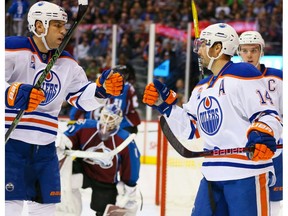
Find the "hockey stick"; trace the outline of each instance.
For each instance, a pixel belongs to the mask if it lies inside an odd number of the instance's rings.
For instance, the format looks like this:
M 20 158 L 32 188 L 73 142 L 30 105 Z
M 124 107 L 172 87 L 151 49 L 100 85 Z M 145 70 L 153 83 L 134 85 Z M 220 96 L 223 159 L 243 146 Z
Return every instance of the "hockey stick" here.
M 210 150 L 198 152 L 191 151 L 186 148 L 176 137 L 173 133 L 168 124 L 164 116 L 160 116 L 160 125 L 163 132 L 169 142 L 176 151 L 182 156 L 186 158 L 193 158 L 211 156 L 222 156 L 234 154 L 238 154 L 250 152 L 254 152 L 254 147 L 233 148 L 229 149 Z M 277 145 L 277 149 L 282 149 L 283 145 Z
M 77 150 L 65 150 L 65 154 L 69 156 L 81 158 L 87 158 L 100 159 L 113 157 L 124 149 L 130 143 L 135 139 L 136 135 L 137 134 L 133 133 L 129 135 L 129 137 L 125 139 L 122 143 L 110 152 L 93 152 Z
M 68 43 L 72 35 L 77 27 L 84 17 L 88 8 L 88 0 L 78 0 L 79 6 L 77 17 L 73 24 L 64 37 L 62 42 L 53 55 L 49 61 L 46 67 L 34 86 L 34 87 L 39 89 L 52 68 L 56 61 L 59 57 Z M 5 134 L 5 143 L 7 142 L 11 134 L 14 130 L 18 124 L 20 120 L 24 114 L 25 110 L 20 110 L 11 124 L 11 125 Z
M 191 0 L 191 2 L 192 14 L 194 27 L 195 39 L 196 40 L 200 38 L 199 28 L 198 19 L 198 15 L 196 5 L 194 1 L 195 0 Z M 202 66 L 201 60 L 198 56 L 198 63 L 199 71 L 203 80 L 204 77 L 204 74 Z

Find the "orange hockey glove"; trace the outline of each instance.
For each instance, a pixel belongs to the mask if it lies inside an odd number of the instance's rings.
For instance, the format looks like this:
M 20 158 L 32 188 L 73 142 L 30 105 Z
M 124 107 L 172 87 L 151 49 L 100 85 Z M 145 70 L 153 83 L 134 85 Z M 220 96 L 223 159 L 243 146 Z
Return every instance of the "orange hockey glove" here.
M 97 88 L 95 94 L 96 97 L 101 98 L 108 98 L 112 96 L 118 96 L 122 93 L 124 85 L 124 80 L 122 74 L 121 75 L 118 71 L 117 73 L 117 68 L 113 69 L 111 69 L 104 71 L 100 77 L 96 80 Z
M 143 99 L 142 101 L 150 106 L 156 105 L 154 104 L 158 101 L 159 95 L 156 88 L 155 89 L 154 83 L 150 83 L 145 87 L 144 96 L 143 94 Z
M 6 89 L 6 93 L 5 102 L 7 107 L 12 108 L 16 108 L 24 110 L 28 112 L 31 112 L 35 110 L 41 102 L 45 100 L 45 96 L 44 92 L 40 89 L 36 89 L 33 85 L 27 84 L 23 84 L 18 82 L 14 82 L 10 87 Z
M 248 158 L 254 161 L 265 160 L 271 159 L 273 157 L 274 153 L 276 150 L 276 140 L 275 140 L 273 131 L 269 126 L 264 123 L 260 122 L 256 122 L 252 124 L 247 133 L 248 139 L 248 143 L 247 141 L 246 147 L 251 147 L 251 146 L 255 148 L 253 152 L 247 154 Z
M 172 109 L 172 105 L 176 104 L 177 102 L 177 95 L 174 91 L 170 90 L 167 86 L 156 79 L 155 80 L 154 78 L 153 83 L 148 84 L 145 89 L 143 99 L 142 101 L 150 106 L 157 109 L 161 114 L 165 114 L 169 117 L 170 114 Z

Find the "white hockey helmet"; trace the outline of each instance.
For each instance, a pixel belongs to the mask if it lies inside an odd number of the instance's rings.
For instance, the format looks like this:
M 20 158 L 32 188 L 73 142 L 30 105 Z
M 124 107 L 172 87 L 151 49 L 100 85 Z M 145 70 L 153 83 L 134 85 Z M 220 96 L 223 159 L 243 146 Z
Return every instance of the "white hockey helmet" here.
M 231 26 L 227 24 L 223 23 L 216 23 L 218 24 L 213 24 L 201 31 L 200 38 L 198 38 L 202 41 L 204 40 L 206 41 L 206 45 L 210 48 L 213 46 L 215 42 L 221 42 L 222 44 L 222 53 L 230 56 L 234 56 L 235 52 L 239 46 L 239 42 L 238 35 L 234 28 Z
M 28 25 L 29 31 L 34 33 L 35 35 L 39 37 L 43 37 L 47 35 L 48 31 L 49 25 L 50 20 L 58 20 L 63 21 L 67 24 L 67 14 L 62 7 L 59 6 L 53 3 L 52 3 L 45 1 L 40 1 L 36 3 L 30 8 L 30 9 L 28 13 Z M 36 33 L 35 24 L 36 20 L 40 20 L 42 22 L 45 29 L 45 33 L 40 35 Z
M 260 33 L 256 31 L 247 31 L 245 32 L 244 32 L 240 35 L 239 40 L 240 45 L 251 44 L 258 44 L 261 46 L 261 50 L 262 52 L 265 46 L 265 43 Z
M 100 115 L 100 119 L 97 125 L 99 132 L 99 134 L 102 140 L 106 140 L 110 137 L 109 136 L 116 133 L 120 127 L 120 123 L 122 122 L 123 118 L 123 113 L 119 106 L 118 106 L 114 104 L 109 104 L 102 108 Z

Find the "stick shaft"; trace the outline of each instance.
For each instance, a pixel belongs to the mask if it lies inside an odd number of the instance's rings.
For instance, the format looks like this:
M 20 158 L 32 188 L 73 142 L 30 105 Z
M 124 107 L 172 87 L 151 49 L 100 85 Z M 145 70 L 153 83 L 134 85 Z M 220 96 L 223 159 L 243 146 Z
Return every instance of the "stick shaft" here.
M 199 24 L 198 19 L 198 14 L 195 2 L 193 1 L 195 0 L 191 0 L 191 2 L 192 14 L 194 27 L 195 39 L 196 41 L 199 37 L 200 38 Z M 204 77 L 204 73 L 201 61 L 201 60 L 198 56 L 198 64 L 200 75 L 200 79 L 203 79 Z
M 203 151 L 197 152 L 191 151 L 184 146 L 176 137 L 173 133 L 166 120 L 164 116 L 160 116 L 160 125 L 163 132 L 165 136 L 174 149 L 182 156 L 186 158 L 208 157 L 211 156 L 222 156 L 234 154 L 239 154 L 249 152 L 253 152 L 255 148 L 251 147 L 235 148 L 225 149 L 213 150 Z M 284 145 L 276 145 L 277 149 L 282 149 Z

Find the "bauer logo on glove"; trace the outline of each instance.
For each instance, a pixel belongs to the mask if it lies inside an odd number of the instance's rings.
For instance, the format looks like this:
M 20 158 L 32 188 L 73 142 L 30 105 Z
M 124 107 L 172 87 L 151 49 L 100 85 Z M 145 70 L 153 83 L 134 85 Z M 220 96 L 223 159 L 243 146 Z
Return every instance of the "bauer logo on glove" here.
M 34 88 L 34 86 L 29 84 L 23 84 L 18 82 L 14 82 L 9 88 L 6 89 L 5 95 L 6 93 L 5 102 L 6 106 L 10 108 L 15 108 L 27 111 L 27 112 L 31 112 L 35 110 L 41 102 L 45 100 L 45 95 L 43 91 L 44 90 Z
M 264 123 L 260 122 L 256 122 L 252 124 L 247 133 L 248 141 L 246 145 L 246 147 L 253 147 L 254 151 L 250 153 L 247 154 L 248 158 L 254 161 L 264 160 L 268 160 L 272 158 L 276 149 L 276 140 L 275 140 L 273 131 L 269 126 Z

